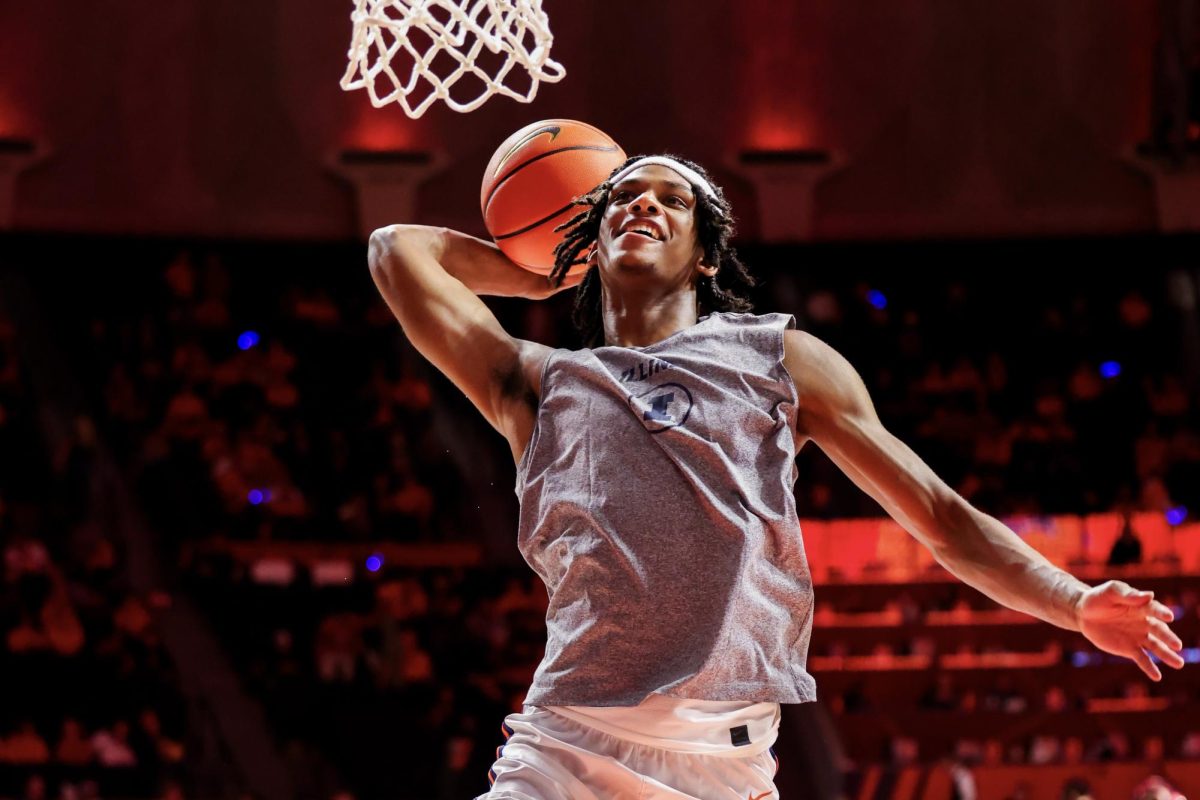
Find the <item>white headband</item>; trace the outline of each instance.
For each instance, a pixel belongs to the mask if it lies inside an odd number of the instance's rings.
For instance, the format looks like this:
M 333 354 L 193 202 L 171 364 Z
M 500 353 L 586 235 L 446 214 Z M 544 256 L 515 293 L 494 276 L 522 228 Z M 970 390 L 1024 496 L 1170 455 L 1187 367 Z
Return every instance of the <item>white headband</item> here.
M 717 194 L 711 185 L 698 172 L 671 158 L 659 156 L 653 156 L 640 159 L 632 163 L 611 179 L 611 184 L 615 185 L 626 178 L 633 171 L 645 166 L 656 165 L 668 168 L 676 172 L 692 185 L 703 189 L 710 199 L 717 201 Z

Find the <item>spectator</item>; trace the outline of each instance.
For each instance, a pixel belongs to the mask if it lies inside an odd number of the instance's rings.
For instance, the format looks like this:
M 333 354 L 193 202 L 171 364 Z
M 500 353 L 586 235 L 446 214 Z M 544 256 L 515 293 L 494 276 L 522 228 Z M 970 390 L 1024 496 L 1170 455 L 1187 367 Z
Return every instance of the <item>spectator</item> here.
M 60 655 L 71 656 L 78 654 L 82 649 L 85 643 L 83 628 L 77 617 L 69 599 L 66 581 L 60 576 L 55 576 L 53 589 L 40 614 L 42 626 L 50 646 Z
M 1045 707 L 1047 711 L 1058 713 L 1066 711 L 1068 703 L 1066 694 L 1062 687 L 1055 685 L 1051 685 L 1047 690 L 1045 694 Z
M 958 709 L 961 701 L 954 688 L 952 676 L 945 672 L 939 672 L 935 680 L 935 684 L 924 692 L 919 702 L 922 708 L 931 710 L 950 711 Z
M 1163 760 L 1165 753 L 1164 742 L 1162 736 L 1148 736 L 1143 743 L 1143 752 L 1142 756 L 1144 761 L 1156 764 Z
M 18 624 L 8 632 L 6 639 L 7 651 L 16 654 L 29 653 L 49 649 L 51 645 L 49 638 L 36 626 L 27 611 L 22 609 Z
M 341 319 L 341 313 L 337 305 L 324 288 L 314 290 L 298 290 L 293 293 L 291 307 L 292 317 L 298 321 L 309 323 L 317 327 L 327 328 L 337 325 Z
M 526 611 L 540 613 L 545 611 L 546 592 L 539 586 L 535 588 L 529 580 L 513 576 L 508 579 L 504 591 L 496 601 L 497 612 L 503 614 Z
M 48 551 L 43 543 L 24 535 L 13 536 L 4 552 L 6 581 L 14 584 L 27 575 L 44 576 L 48 573 L 50 562 Z
M 1085 780 L 1081 778 L 1071 778 L 1066 781 L 1060 795 L 1061 800 L 1092 800 L 1092 794 L 1089 783 Z
M 411 629 L 399 627 L 394 620 L 384 620 L 380 630 L 382 638 L 380 652 L 374 655 L 373 660 L 377 683 L 380 688 L 396 688 L 415 683 L 425 683 L 433 679 L 433 669 L 432 660 L 427 652 L 421 647 L 415 631 Z
M 1034 765 L 1058 763 L 1062 756 L 1062 748 L 1060 740 L 1056 737 L 1041 735 L 1033 737 L 1029 750 L 1029 763 Z
M 1127 737 L 1122 733 L 1115 731 L 1110 731 L 1106 736 L 1094 742 L 1087 752 L 1086 760 L 1102 762 L 1119 761 L 1129 757 L 1129 746 Z
M 1107 561 L 1108 566 L 1122 566 L 1141 563 L 1143 557 L 1142 544 L 1132 525 L 1131 514 L 1127 512 L 1123 516 L 1123 523 L 1120 535 L 1114 542 L 1110 550 Z
M 100 729 L 92 736 L 91 743 L 95 752 L 98 763 L 105 767 L 132 767 L 137 765 L 137 759 L 129 743 L 130 728 L 127 722 L 122 720 L 114 724 L 111 731 Z
M 1131 800 L 1186 800 L 1166 779 L 1156 775 L 1148 778 L 1140 783 L 1134 790 Z
M 91 742 L 85 735 L 80 723 L 73 718 L 68 718 L 63 721 L 62 730 L 59 741 L 55 749 L 55 759 L 58 763 L 70 766 L 83 766 L 92 762 L 95 756 Z
M 919 757 L 919 742 L 916 738 L 908 736 L 894 736 L 891 740 L 891 761 L 894 766 L 901 767 L 916 763 Z
M 135 755 L 140 763 L 176 764 L 183 760 L 184 752 L 182 744 L 166 736 L 163 732 L 158 714 L 152 708 L 146 708 L 139 714 L 137 731 L 131 738 Z
M 19 726 L 16 732 L 8 737 L 4 748 L 6 760 L 13 764 L 24 765 L 37 765 L 46 764 L 50 759 L 49 749 L 44 739 L 40 736 L 32 722 L 24 721 Z
M 45 779 L 39 774 L 36 773 L 29 776 L 24 785 L 21 800 L 47 800 L 48 796 L 47 788 Z
M 978 796 L 977 783 L 970 765 L 960 760 L 954 760 L 949 767 L 952 786 L 951 800 L 976 800 Z
M 150 629 L 151 619 L 149 613 L 143 603 L 133 595 L 128 595 L 114 614 L 113 621 L 116 628 L 127 636 L 134 639 L 142 639 Z
M 363 622 L 359 616 L 352 613 L 342 613 L 327 616 L 322 622 L 317 633 L 315 651 L 318 674 L 321 680 L 328 683 L 339 682 L 352 682 L 357 678 L 358 660 L 364 650 L 362 636 Z
M 1072 736 L 1065 739 L 1063 749 L 1063 763 L 1070 765 L 1081 764 L 1084 758 L 1084 751 L 1083 740 L 1079 737 Z
M 173 781 L 168 781 L 164 786 L 162 791 L 158 796 L 158 800 L 186 800 L 186 796 L 181 785 L 177 782 Z
M 441 772 L 439 778 L 439 800 L 457 800 L 471 795 L 477 784 L 477 779 L 471 772 L 474 743 L 471 737 L 463 734 L 457 734 L 447 739 L 445 756 L 441 763 Z

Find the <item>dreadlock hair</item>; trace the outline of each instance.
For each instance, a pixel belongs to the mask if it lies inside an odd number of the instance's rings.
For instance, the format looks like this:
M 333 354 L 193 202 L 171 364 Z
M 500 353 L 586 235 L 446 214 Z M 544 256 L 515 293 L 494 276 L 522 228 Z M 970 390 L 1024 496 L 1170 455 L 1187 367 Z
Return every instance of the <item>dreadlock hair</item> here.
M 753 309 L 753 303 L 739 292 L 759 285 L 739 259 L 730 243 L 735 227 L 730 207 L 722 191 L 699 165 L 676 156 L 666 155 L 690 168 L 708 180 L 716 195 L 715 201 L 702 187 L 692 185 L 695 198 L 694 214 L 698 239 L 709 265 L 717 267 L 717 273 L 712 277 L 703 276 L 697 281 L 696 290 L 700 317 L 715 311 L 747 312 Z M 609 201 L 613 178 L 629 165 L 645 157 L 640 155 L 628 159 L 613 171 L 605 181 L 590 192 L 574 200 L 574 204 L 585 209 L 555 230 L 565 231 L 563 239 L 555 248 L 555 262 L 550 278 L 556 287 L 561 285 L 570 267 L 583 263 L 596 243 Z M 575 291 L 572 320 L 586 348 L 604 345 L 602 289 L 597 266 L 592 266 Z

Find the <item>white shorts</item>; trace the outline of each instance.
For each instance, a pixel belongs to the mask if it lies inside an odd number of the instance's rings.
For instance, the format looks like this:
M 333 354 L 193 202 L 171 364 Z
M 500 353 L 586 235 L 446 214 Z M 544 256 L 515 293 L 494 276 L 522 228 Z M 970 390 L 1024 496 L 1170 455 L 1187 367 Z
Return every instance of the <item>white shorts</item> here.
M 778 800 L 773 780 L 779 765 L 771 746 L 778 735 L 779 704 L 748 704 L 680 701 L 653 694 L 641 706 L 627 709 L 525 706 L 523 713 L 507 715 L 502 729 L 506 739 L 488 776 L 493 788 L 476 800 Z

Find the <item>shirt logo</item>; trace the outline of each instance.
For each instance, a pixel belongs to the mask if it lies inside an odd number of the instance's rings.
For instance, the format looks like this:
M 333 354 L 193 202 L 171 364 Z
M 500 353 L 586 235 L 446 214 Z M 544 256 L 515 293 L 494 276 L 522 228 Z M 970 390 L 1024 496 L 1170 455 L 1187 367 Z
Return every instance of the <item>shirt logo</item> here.
M 680 384 L 668 382 L 659 385 L 639 396 L 630 395 L 627 400 L 631 408 L 650 433 L 658 433 L 683 424 L 687 420 L 693 405 L 693 400 L 689 391 Z
M 769 790 L 758 795 L 749 794 L 748 800 L 761 800 L 761 799 L 769 796 L 773 791 Z
M 645 380 L 661 371 L 665 370 L 672 369 L 673 365 L 668 362 L 661 359 L 652 358 L 639 363 L 622 372 L 620 378 L 621 382 L 641 381 Z

